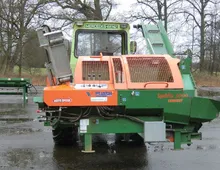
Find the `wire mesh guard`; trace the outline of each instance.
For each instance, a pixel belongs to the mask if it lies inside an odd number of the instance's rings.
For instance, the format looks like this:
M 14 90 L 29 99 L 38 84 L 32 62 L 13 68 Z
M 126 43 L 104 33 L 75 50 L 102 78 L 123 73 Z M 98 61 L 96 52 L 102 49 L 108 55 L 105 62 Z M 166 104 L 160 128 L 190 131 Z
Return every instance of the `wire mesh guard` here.
M 110 80 L 109 72 L 109 68 L 108 61 L 83 61 L 82 64 L 82 77 L 83 75 L 82 79 L 85 80 L 89 80 L 102 81 L 106 81 Z
M 168 63 L 166 59 L 162 57 L 127 57 L 127 60 L 130 74 L 131 82 L 173 82 L 173 78 L 171 70 Z
M 115 75 L 116 81 L 116 83 L 122 83 L 123 81 L 123 73 L 121 60 L 118 58 L 113 58 L 113 62 L 115 74 L 114 72 Z

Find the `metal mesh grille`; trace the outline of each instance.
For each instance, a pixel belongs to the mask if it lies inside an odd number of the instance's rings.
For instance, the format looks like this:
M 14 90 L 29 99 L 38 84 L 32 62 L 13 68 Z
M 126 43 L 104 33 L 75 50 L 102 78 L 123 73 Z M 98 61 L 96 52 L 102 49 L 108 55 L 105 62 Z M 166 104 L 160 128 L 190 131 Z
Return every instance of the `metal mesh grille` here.
M 122 75 L 122 71 L 123 73 L 122 68 L 122 64 L 120 59 L 118 58 L 113 58 L 113 62 L 115 73 L 114 72 L 116 79 L 116 83 L 121 83 L 122 81 L 122 77 L 123 79 Z
M 131 78 L 131 82 L 157 82 L 161 81 L 166 82 L 173 82 L 173 78 L 172 75 L 170 68 L 166 59 L 162 57 L 127 57 L 127 60 L 130 74 Z
M 82 77 L 83 75 L 82 79 L 85 80 L 99 80 L 106 81 L 110 79 L 109 74 L 109 70 L 108 61 L 83 61 L 82 64 Z

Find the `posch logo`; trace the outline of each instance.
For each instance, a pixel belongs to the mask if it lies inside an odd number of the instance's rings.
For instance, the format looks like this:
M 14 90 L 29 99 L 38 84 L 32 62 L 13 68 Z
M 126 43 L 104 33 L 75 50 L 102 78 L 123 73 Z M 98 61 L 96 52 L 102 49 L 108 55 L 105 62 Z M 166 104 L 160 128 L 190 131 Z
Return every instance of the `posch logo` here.
M 91 94 L 90 92 L 86 92 L 87 96 L 90 97 L 107 97 L 112 96 L 112 92 L 107 92 L 103 91 L 105 92 L 95 92 Z

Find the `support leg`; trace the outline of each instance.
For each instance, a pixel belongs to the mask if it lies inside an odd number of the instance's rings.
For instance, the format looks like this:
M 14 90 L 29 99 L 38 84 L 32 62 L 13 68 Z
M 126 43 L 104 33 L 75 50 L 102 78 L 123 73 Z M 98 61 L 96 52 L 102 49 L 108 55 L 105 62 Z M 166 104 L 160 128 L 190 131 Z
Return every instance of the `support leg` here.
M 180 150 L 181 148 L 181 132 L 179 131 L 175 131 L 174 134 L 174 150 Z
M 84 150 L 81 152 L 86 153 L 93 153 L 96 151 L 92 150 L 92 134 L 84 134 Z
M 122 141 L 125 142 L 129 142 L 133 140 L 130 139 L 131 135 L 132 134 L 123 134 L 123 138 Z
M 27 95 L 27 87 L 25 85 L 23 88 L 23 102 L 24 106 L 25 106 L 28 100 Z

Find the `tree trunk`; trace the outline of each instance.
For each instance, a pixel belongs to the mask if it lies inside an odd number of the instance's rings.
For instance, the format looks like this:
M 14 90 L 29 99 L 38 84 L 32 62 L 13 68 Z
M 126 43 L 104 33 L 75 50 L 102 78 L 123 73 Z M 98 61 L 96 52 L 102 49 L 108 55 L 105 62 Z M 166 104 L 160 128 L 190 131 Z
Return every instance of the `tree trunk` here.
M 19 7 L 20 23 L 20 28 L 19 33 L 20 33 L 18 42 L 19 60 L 19 77 L 21 77 L 22 73 L 22 59 L 23 55 L 22 57 L 23 40 L 24 32 L 25 32 L 24 25 L 24 16 L 25 2 L 23 2 L 23 4 Z M 21 1 L 22 3 L 22 0 Z
M 1 71 L 4 76 L 6 73 L 7 65 L 8 61 L 8 57 L 6 56 L 2 64 L 2 66 Z
M 100 0 L 94 0 L 95 11 L 94 12 L 94 19 L 97 20 L 103 20 L 102 12 L 101 11 Z
M 200 47 L 200 71 L 203 71 L 204 69 L 203 70 L 204 64 L 205 48 L 205 14 L 204 16 L 205 9 L 204 5 L 202 2 L 201 13 L 201 29 L 200 27 L 201 31 L 201 35 L 200 36 L 201 40 Z
M 213 31 L 214 27 L 213 29 L 214 24 L 213 26 L 213 21 L 212 19 L 211 26 L 211 38 L 209 46 L 210 46 L 210 51 L 209 49 L 210 53 L 209 56 L 210 54 L 209 68 L 208 69 L 211 75 L 213 74 L 213 64 L 214 60 L 213 62 L 214 58 L 214 51 L 213 44 L 214 46 L 213 39 Z
M 21 45 L 19 47 L 20 50 L 19 55 L 19 77 L 21 77 L 22 73 L 22 42 Z M 21 41 L 22 41 L 22 40 L 21 39 Z
M 161 20 L 162 20 L 162 6 L 160 0 L 157 0 L 157 4 L 158 12 L 158 19 Z
M 167 31 L 168 20 L 167 11 L 167 0 L 164 0 L 164 22 L 165 30 Z
M 211 70 L 211 74 L 213 74 L 215 65 L 215 60 L 216 56 L 215 58 L 216 54 L 216 45 L 214 43 L 213 48 L 213 54 L 212 63 Z

